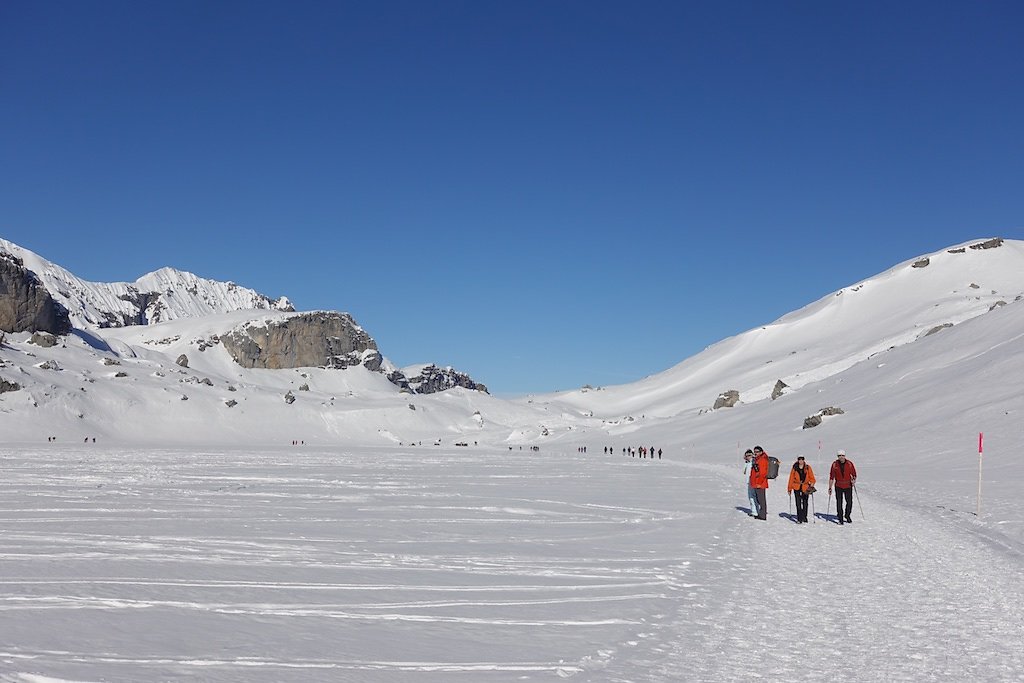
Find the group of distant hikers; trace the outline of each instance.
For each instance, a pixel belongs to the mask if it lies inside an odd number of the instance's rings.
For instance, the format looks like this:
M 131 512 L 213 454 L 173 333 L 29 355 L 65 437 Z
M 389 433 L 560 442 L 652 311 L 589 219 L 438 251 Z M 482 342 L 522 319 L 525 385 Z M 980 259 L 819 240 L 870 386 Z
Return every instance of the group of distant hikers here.
M 639 446 L 637 447 L 623 447 L 622 450 L 623 455 L 628 455 L 631 457 L 647 458 L 654 459 L 656 455 L 658 460 L 662 458 L 662 449 L 653 447 Z M 610 454 L 614 453 L 614 447 L 606 447 L 606 453 Z
M 760 520 L 767 520 L 766 494 L 769 479 L 778 477 L 779 460 L 768 455 L 760 445 L 744 452 L 744 470 L 748 483 L 747 491 L 751 517 Z M 857 472 L 853 462 L 848 459 L 844 450 L 838 450 L 836 458 L 830 469 L 828 491 L 830 498 L 834 487 L 836 494 L 838 524 L 852 524 L 853 498 L 857 476 Z M 810 498 L 816 491 L 816 480 L 813 470 L 801 454 L 793 464 L 788 480 L 787 491 L 796 502 L 796 523 L 808 523 L 808 507 Z

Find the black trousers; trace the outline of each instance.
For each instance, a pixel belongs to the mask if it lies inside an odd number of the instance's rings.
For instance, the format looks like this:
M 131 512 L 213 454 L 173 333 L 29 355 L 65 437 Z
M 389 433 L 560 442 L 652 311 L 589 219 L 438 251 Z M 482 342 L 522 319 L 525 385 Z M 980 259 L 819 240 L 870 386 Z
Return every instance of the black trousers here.
M 808 522 L 808 514 L 809 494 L 799 491 L 794 491 L 793 493 L 796 503 L 797 517 L 797 521 Z
M 853 508 L 853 492 L 852 488 L 842 488 L 836 487 L 837 515 L 840 519 L 850 519 Z M 846 501 L 845 515 L 843 509 L 843 502 L 844 496 Z

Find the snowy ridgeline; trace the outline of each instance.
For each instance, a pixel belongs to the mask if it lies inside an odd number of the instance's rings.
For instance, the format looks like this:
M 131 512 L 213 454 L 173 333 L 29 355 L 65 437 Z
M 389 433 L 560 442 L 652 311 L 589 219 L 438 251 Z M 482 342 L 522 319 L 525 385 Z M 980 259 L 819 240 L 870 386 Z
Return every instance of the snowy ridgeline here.
M 135 450 L 47 445 L 3 451 L 4 492 L 0 526 L 1 681 L 19 681 L 506 681 L 574 679 L 600 681 L 748 681 L 752 671 L 765 680 L 827 680 L 840 662 L 860 680 L 1015 680 L 1024 667 L 1020 546 L 995 543 L 990 528 L 959 512 L 938 508 L 926 497 L 891 497 L 872 482 L 881 464 L 866 455 L 861 461 L 863 488 L 852 526 L 837 527 L 819 494 L 812 525 L 792 524 L 780 480 L 769 489 L 769 521 L 748 519 L 738 461 L 694 454 L 654 462 L 601 453 L 468 449 L 420 449 Z M 992 491 L 996 498 L 1017 492 L 1014 486 Z

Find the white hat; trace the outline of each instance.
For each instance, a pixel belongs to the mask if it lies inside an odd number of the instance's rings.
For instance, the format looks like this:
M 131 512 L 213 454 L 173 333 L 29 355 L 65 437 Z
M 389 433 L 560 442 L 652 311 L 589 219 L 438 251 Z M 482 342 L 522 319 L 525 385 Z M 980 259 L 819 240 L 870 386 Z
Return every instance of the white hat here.
M 846 454 L 845 450 L 840 449 L 837 453 L 837 457 L 840 456 L 846 456 Z

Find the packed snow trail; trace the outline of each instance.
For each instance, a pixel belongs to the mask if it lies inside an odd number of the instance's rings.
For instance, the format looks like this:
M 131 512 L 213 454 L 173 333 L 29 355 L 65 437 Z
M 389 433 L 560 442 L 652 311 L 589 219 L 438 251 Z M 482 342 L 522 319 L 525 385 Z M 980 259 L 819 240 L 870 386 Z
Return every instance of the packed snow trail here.
M 933 515 L 860 492 L 863 516 L 855 500 L 853 524 L 838 526 L 834 502 L 828 511 L 825 485 L 816 496 L 816 521 L 798 526 L 790 518 L 783 478 L 771 483 L 767 522 L 755 520 L 738 510 L 690 575 L 695 585 L 681 601 L 677 612 L 626 661 L 614 661 L 590 681 L 837 681 L 1020 681 L 1024 676 L 1024 594 L 1019 552 L 955 525 L 935 507 Z

